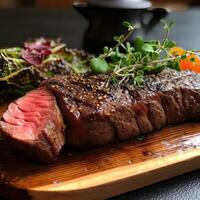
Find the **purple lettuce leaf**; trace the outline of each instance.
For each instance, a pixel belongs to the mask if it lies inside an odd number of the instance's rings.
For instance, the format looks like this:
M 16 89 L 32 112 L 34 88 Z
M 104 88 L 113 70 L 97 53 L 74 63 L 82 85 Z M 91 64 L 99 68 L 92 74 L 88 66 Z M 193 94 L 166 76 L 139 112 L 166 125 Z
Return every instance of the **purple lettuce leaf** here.
M 29 63 L 33 65 L 41 65 L 43 60 L 49 55 L 51 54 L 51 42 L 42 38 L 37 40 L 36 40 L 32 42 L 27 42 L 24 44 L 24 48 L 22 50 L 22 58 Z

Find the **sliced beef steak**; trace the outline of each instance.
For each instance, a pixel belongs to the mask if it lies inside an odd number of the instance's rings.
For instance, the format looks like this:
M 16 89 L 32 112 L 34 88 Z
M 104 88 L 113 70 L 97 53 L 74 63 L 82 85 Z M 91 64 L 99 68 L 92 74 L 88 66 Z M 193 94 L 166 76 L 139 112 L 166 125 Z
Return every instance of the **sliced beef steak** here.
M 52 94 L 47 88 L 43 87 L 36 90 L 27 93 L 24 97 L 20 98 L 12 103 L 8 106 L 8 110 L 3 114 L 2 121 L 0 121 L 0 126 L 2 133 L 14 147 L 35 159 L 42 162 L 47 163 L 52 161 L 56 159 L 61 149 L 65 142 L 64 128 L 64 124 L 62 116 L 60 111 L 57 105 L 55 97 Z
M 166 114 L 167 124 L 174 124 L 181 123 L 187 121 L 199 121 L 200 119 L 200 75 L 196 73 L 189 71 L 181 71 L 181 72 L 171 69 L 167 69 L 156 75 L 146 76 L 146 84 L 149 90 L 158 94 L 160 97 L 165 114 Z
M 78 77 L 73 75 L 60 77 L 55 77 L 42 83 L 42 85 L 47 87 L 53 92 L 57 99 L 68 127 L 66 136 L 68 144 L 80 146 L 82 145 L 95 146 L 101 145 L 118 140 L 126 140 L 134 137 L 140 134 L 146 134 L 154 130 L 157 130 L 168 124 L 175 124 L 193 120 L 199 120 L 200 114 L 200 75 L 187 71 L 180 72 L 170 69 L 164 69 L 160 74 L 149 75 L 145 77 L 145 84 L 143 88 L 135 87 L 131 84 L 121 85 L 111 85 L 107 88 L 101 86 L 107 78 L 105 75 L 89 75 Z

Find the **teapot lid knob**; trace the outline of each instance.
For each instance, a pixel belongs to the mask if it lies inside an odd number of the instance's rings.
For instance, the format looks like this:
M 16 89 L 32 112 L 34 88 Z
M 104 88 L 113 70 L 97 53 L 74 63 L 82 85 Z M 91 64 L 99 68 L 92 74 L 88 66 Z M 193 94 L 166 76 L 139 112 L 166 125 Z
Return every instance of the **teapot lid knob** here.
M 103 7 L 117 8 L 132 9 L 143 9 L 148 8 L 152 6 L 151 2 L 147 0 L 88 0 L 88 3 L 91 5 Z

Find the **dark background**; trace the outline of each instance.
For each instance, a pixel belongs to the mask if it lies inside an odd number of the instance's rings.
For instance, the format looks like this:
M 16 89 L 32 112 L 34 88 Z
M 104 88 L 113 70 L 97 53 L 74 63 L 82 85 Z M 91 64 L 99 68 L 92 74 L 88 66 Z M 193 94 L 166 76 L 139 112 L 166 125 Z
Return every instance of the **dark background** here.
M 81 48 L 82 39 L 84 31 L 88 25 L 87 21 L 72 9 L 64 9 L 60 10 L 50 9 L 46 10 L 40 9 L 27 8 L 25 9 L 0 9 L 0 46 L 3 47 L 11 46 L 20 45 L 27 39 L 41 36 L 53 38 L 61 37 L 66 42 L 69 47 Z M 175 26 L 173 28 L 171 32 L 170 38 L 176 41 L 178 45 L 183 47 L 187 49 L 198 49 L 200 46 L 200 8 L 189 8 L 191 9 L 173 12 L 168 15 L 167 20 L 171 20 L 175 22 Z M 160 24 L 151 31 L 146 37 L 154 39 L 161 39 L 163 36 L 163 31 Z

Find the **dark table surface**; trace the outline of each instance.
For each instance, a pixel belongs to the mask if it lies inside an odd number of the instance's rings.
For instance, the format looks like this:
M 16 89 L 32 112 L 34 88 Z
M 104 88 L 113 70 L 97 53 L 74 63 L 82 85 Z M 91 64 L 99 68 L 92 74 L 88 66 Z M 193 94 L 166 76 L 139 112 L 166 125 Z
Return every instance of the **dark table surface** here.
M 69 47 L 81 48 L 81 41 L 84 31 L 88 25 L 86 20 L 81 17 L 81 16 L 71 9 L 69 10 L 47 10 L 25 9 L 20 9 L 16 10 L 0 10 L 0 46 L 3 47 L 20 45 L 27 39 L 41 36 L 53 38 L 60 37 L 67 43 Z M 129 193 L 112 198 L 112 200 L 200 200 L 200 170 L 173 178 Z M 190 9 L 186 11 L 176 12 L 169 14 L 168 19 L 172 19 L 176 24 L 171 33 L 171 38 L 175 40 L 181 46 L 187 49 L 196 49 L 200 48 L 200 9 L 196 8 L 194 9 Z M 149 38 L 162 38 L 161 26 L 157 26 L 146 36 Z

